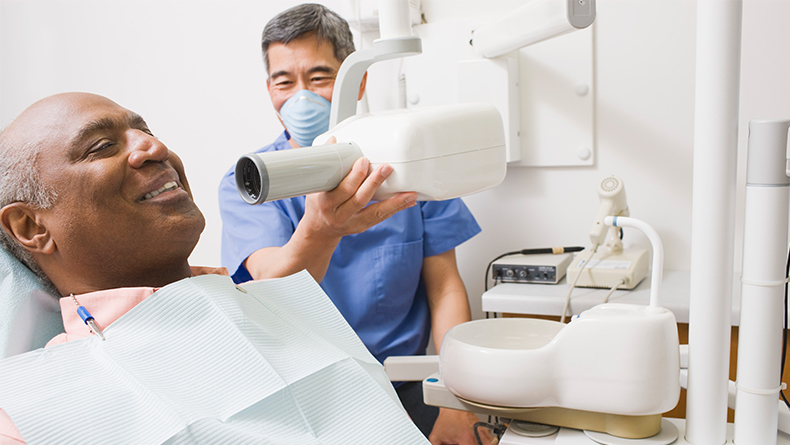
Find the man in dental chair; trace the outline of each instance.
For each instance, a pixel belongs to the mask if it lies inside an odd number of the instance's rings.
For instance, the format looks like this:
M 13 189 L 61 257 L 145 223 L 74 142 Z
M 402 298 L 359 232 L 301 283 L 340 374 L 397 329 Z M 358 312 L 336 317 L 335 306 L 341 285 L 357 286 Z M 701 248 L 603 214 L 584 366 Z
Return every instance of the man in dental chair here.
M 92 332 L 77 316 L 73 299 L 88 308 L 102 330 L 106 328 L 163 287 L 180 284 L 186 278 L 209 273 L 228 273 L 222 269 L 192 268 L 187 261 L 204 227 L 204 217 L 193 201 L 181 160 L 154 136 L 143 119 L 106 98 L 86 93 L 65 93 L 46 98 L 32 105 L 0 134 L 0 237 L 4 247 L 38 275 L 50 290 L 60 296 L 65 332 L 52 340 L 49 344 L 62 344 L 56 348 L 39 350 L 56 354 L 76 340 L 91 341 Z M 335 193 L 353 195 L 365 204 L 385 178 L 378 171 L 369 175 L 358 164 Z M 0 444 L 24 444 L 24 439 L 7 413 L 0 409 Z M 367 443 L 427 443 L 400 408 L 392 422 L 404 421 L 406 438 L 399 442 L 373 440 Z M 394 200 L 373 204 L 380 207 L 378 214 L 389 214 L 404 206 L 405 201 Z M 47 402 L 67 411 L 78 407 L 66 400 L 52 399 Z M 352 419 L 370 429 L 383 419 L 366 419 Z M 396 405 L 394 392 L 384 401 Z M 92 431 L 101 420 L 84 426 Z M 254 443 L 271 443 L 263 436 Z M 105 443 L 116 442 L 113 438 L 105 438 Z M 9 376 L 0 375 L 0 383 Z M 235 286 L 228 277 L 228 286 Z

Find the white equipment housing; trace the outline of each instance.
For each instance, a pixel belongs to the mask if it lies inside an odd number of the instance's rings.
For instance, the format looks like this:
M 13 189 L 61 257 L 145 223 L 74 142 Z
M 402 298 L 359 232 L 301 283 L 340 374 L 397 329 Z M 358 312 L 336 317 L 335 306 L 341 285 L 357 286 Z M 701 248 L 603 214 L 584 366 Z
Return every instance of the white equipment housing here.
M 326 144 L 329 138 L 334 136 L 338 143 L 355 142 L 374 167 L 385 163 L 391 165 L 395 170 L 378 190 L 374 198 L 382 200 L 404 191 L 418 191 L 418 200 L 446 200 L 489 189 L 501 183 L 505 176 L 507 167 L 503 124 L 499 113 L 493 105 L 478 103 L 469 103 L 410 110 L 397 110 L 354 116 L 347 119 L 315 140 L 316 145 Z
M 590 252 L 588 248 L 578 253 L 567 269 L 567 282 L 573 282 L 577 274 L 581 273 L 576 283 L 576 287 L 595 288 L 613 288 L 616 284 L 618 289 L 634 289 L 648 273 L 648 251 L 644 249 L 623 249 L 618 252 L 597 252 L 589 262 Z M 618 285 L 622 279 L 622 284 Z

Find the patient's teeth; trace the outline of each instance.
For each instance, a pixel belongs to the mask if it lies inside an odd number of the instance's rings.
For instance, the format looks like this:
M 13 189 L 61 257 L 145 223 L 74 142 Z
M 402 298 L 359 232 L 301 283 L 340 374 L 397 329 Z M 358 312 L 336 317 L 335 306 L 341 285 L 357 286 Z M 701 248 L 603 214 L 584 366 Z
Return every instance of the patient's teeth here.
M 165 191 L 175 190 L 178 186 L 178 185 L 175 181 L 171 181 L 162 186 L 160 189 L 147 193 L 144 197 L 144 199 L 150 199 Z

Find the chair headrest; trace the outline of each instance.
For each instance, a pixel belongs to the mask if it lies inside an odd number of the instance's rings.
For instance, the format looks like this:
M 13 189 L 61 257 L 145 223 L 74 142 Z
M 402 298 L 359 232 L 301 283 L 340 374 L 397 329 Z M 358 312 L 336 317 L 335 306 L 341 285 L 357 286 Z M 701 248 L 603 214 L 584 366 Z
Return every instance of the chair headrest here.
M 49 292 L 38 277 L 5 249 L 0 248 L 0 359 L 39 348 L 56 335 L 64 331 L 58 298 Z

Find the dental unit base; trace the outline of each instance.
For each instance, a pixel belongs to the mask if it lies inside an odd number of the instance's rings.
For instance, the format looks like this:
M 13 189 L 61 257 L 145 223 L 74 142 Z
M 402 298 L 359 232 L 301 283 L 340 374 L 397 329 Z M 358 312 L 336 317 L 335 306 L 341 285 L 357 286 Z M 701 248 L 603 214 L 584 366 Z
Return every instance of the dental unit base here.
M 426 401 L 439 382 L 473 411 L 485 408 L 487 414 L 499 410 L 498 416 L 605 432 L 619 437 L 640 438 L 652 436 L 660 430 L 660 414 L 673 409 L 679 398 L 679 362 L 677 330 L 674 315 L 666 309 L 648 306 L 604 304 L 585 312 L 568 324 L 544 320 L 515 318 L 478 320 L 453 327 L 445 336 L 440 356 L 440 381 L 425 380 Z
M 661 429 L 661 414 L 674 408 L 680 397 L 680 361 L 678 331 L 674 313 L 660 306 L 660 287 L 663 271 L 663 245 L 656 231 L 643 221 L 627 217 L 606 217 L 603 222 L 606 226 L 635 228 L 647 235 L 653 249 L 650 302 L 648 306 L 610 303 L 598 305 L 574 318 L 567 324 L 541 319 L 506 318 L 477 320 L 456 325 L 445 334 L 439 359 L 439 375 L 424 380 L 423 385 L 427 404 L 432 384 L 442 382 L 444 387 L 473 412 L 481 405 L 500 407 L 519 415 L 522 408 L 538 422 L 587 429 L 627 439 L 640 439 L 656 435 Z M 549 409 L 541 417 L 529 409 Z M 581 412 L 597 413 L 589 421 Z M 573 410 L 571 414 L 556 412 L 552 409 Z M 622 421 L 631 428 L 613 427 Z M 505 418 L 513 415 L 496 414 Z
M 439 373 L 435 373 L 423 382 L 423 391 L 426 404 L 458 410 L 473 412 L 478 414 L 502 417 L 509 419 L 577 429 L 603 432 L 612 436 L 633 439 L 653 436 L 658 433 L 661 428 L 661 414 L 637 416 L 611 414 L 554 407 L 521 408 L 503 407 L 478 403 L 457 396 L 448 390 Z
M 648 251 L 644 249 L 623 249 L 618 252 L 605 252 L 601 248 L 588 260 L 590 253 L 588 248 L 576 255 L 567 268 L 567 279 L 569 283 L 574 282 L 577 274 L 581 273 L 574 287 L 597 288 L 610 288 L 616 285 L 618 289 L 633 289 L 644 279 L 648 271 Z M 617 285 L 623 280 L 622 284 Z

